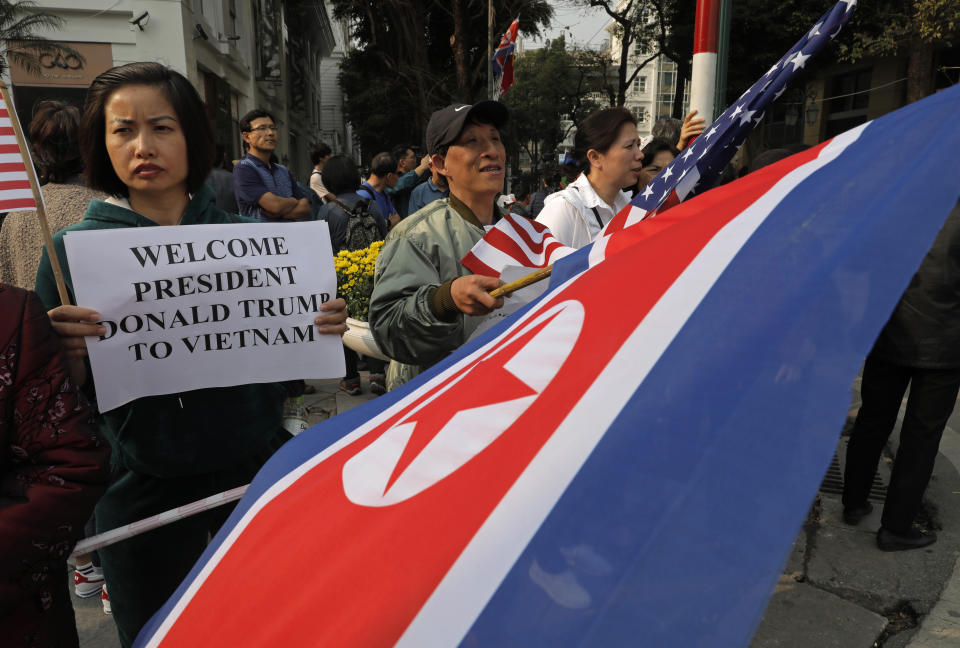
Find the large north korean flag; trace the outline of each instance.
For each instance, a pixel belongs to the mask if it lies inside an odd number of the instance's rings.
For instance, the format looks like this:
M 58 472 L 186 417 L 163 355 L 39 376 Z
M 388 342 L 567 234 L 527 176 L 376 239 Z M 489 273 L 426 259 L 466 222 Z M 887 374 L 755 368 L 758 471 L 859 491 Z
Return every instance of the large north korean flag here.
M 960 194 L 960 175 L 952 158 L 960 147 L 960 129 L 946 127 L 960 111 L 960 88 L 953 88 L 690 201 L 612 236 L 590 268 L 586 248 L 560 262 L 560 278 L 543 296 L 405 387 L 302 433 L 270 460 L 189 577 L 138 638 L 140 646 L 555 646 L 560 645 L 747 646 L 830 458 L 847 412 L 850 381 Z

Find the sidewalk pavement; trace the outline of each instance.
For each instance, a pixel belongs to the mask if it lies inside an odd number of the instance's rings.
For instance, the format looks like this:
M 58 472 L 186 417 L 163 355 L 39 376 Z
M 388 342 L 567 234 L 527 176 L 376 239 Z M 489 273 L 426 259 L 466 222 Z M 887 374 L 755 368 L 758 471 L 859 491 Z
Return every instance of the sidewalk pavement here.
M 946 428 L 924 503 L 924 526 L 936 530 L 939 541 L 924 549 L 899 552 L 880 552 L 875 543 L 892 463 L 890 449 L 896 449 L 903 410 L 880 466 L 879 481 L 871 495 L 875 510 L 855 527 L 842 522 L 842 506 L 838 487 L 846 453 L 847 435 L 839 440 L 836 458 L 801 530 L 750 648 L 870 648 L 955 648 L 960 645 L 960 460 L 960 408 L 955 408 Z M 857 380 L 845 435 L 848 431 L 859 406 L 859 379 Z
M 938 542 L 922 550 L 885 553 L 876 549 L 875 536 L 882 510 L 882 492 L 889 480 L 890 456 L 882 460 L 874 512 L 854 528 L 843 523 L 840 496 L 836 491 L 836 476 L 842 474 L 847 436 L 838 441 L 837 456 L 799 534 L 750 648 L 955 648 L 960 645 L 960 449 L 960 408 L 956 408 L 947 426 L 925 501 L 927 524 L 938 532 Z M 98 597 L 83 600 L 73 596 L 81 648 L 117 648 L 119 644 L 112 618 L 103 613 Z M 363 372 L 363 394 L 354 397 L 338 390 L 338 380 L 310 381 L 317 393 L 305 396 L 310 426 L 374 398 Z M 859 406 L 859 379 L 854 385 L 854 396 L 847 428 Z M 896 429 L 888 447 L 896 448 L 898 440 Z

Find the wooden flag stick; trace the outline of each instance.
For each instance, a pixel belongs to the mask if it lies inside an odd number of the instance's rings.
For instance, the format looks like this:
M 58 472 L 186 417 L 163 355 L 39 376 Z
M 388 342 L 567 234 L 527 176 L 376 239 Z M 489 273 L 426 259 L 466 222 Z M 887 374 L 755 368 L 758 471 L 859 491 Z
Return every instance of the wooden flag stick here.
M 515 281 L 503 285 L 488 293 L 493 297 L 497 298 L 503 296 L 508 296 L 514 292 L 551 276 L 552 266 L 547 266 L 525 276 Z
M 56 252 L 45 212 L 43 199 L 32 161 L 22 130 L 11 100 L 6 84 L 0 81 L 0 94 L 6 107 L 14 131 L 31 187 L 47 253 L 50 260 L 61 302 L 64 305 L 71 305 L 71 301 L 67 290 L 58 256 Z

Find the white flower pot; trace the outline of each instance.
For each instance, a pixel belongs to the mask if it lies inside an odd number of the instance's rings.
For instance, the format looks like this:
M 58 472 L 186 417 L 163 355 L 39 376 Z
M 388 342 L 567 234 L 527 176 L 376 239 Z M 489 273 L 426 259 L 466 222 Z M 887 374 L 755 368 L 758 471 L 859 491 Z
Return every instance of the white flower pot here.
M 347 323 L 348 329 L 343 336 L 343 341 L 346 346 L 351 349 L 362 355 L 388 361 L 391 359 L 383 354 L 380 350 L 369 328 L 368 322 L 347 317 Z

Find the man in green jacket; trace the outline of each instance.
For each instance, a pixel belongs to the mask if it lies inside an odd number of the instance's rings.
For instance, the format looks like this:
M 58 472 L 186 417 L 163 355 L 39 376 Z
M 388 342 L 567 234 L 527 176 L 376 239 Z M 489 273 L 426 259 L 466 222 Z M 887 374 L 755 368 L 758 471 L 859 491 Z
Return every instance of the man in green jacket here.
M 433 113 L 427 127 L 427 143 L 434 166 L 448 181 L 450 197 L 436 201 L 402 221 L 389 234 L 378 258 L 369 312 L 371 330 L 381 350 L 392 359 L 387 375 L 388 390 L 396 387 L 442 359 L 465 342 L 478 325 L 480 317 L 503 305 L 503 298 L 492 298 L 488 293 L 502 283 L 496 278 L 471 274 L 459 261 L 484 235 L 486 226 L 492 225 L 499 216 L 495 204 L 496 194 L 504 189 L 505 149 L 499 133 L 509 117 L 506 108 L 494 101 L 484 101 L 473 105 L 454 104 Z

